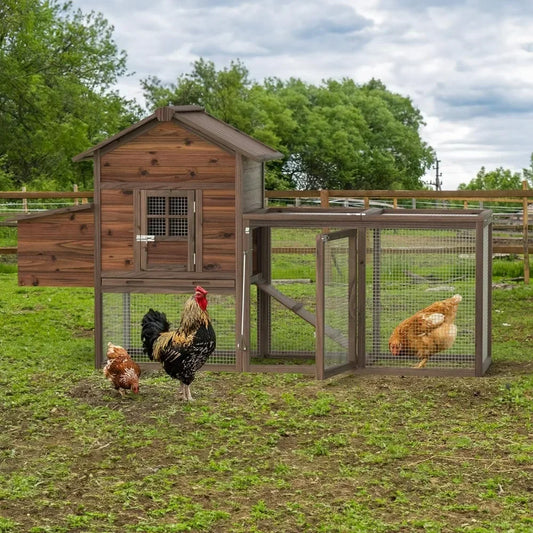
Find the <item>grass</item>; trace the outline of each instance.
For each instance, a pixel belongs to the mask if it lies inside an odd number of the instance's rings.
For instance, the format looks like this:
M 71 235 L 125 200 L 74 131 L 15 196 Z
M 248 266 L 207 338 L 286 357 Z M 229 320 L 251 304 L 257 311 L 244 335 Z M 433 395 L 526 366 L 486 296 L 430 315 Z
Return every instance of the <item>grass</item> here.
M 322 382 L 296 375 L 200 373 L 192 387 L 198 400 L 188 405 L 176 400 L 177 385 L 160 372 L 142 377 L 140 394 L 121 399 L 93 366 L 93 301 L 91 289 L 17 288 L 15 273 L 0 274 L 0 390 L 0 533 L 127 532 L 364 532 L 472 532 L 531 531 L 533 527 L 533 442 L 533 365 L 531 357 L 533 289 L 523 286 L 493 291 L 493 365 L 485 378 L 430 378 L 344 375 Z

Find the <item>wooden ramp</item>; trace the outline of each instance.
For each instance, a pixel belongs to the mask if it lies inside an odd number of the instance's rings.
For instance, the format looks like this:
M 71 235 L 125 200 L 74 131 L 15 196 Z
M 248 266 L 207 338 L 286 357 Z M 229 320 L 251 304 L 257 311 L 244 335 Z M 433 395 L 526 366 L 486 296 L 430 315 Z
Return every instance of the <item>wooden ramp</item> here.
M 277 300 L 281 304 L 296 314 L 301 318 L 316 328 L 317 323 L 317 319 L 315 314 L 308 311 L 303 307 L 303 304 L 283 294 L 270 284 L 263 282 L 256 282 L 257 287 L 262 291 Z M 342 332 L 326 325 L 325 328 L 325 335 L 333 340 L 343 347 L 347 349 L 349 345 L 348 340 Z

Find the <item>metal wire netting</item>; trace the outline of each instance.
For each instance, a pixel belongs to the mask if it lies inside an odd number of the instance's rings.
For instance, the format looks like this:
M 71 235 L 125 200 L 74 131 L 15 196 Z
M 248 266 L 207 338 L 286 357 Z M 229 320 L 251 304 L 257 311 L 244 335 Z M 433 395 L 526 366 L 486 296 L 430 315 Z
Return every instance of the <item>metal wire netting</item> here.
M 354 314 L 355 310 L 350 308 L 349 291 L 349 252 L 348 239 L 345 237 L 337 240 L 330 240 L 326 242 L 324 258 L 325 266 L 324 272 L 325 284 L 324 288 L 325 308 L 325 315 L 324 364 L 326 369 L 347 363 L 349 358 L 349 317 Z
M 191 294 L 135 293 L 126 293 L 106 292 L 102 294 L 103 350 L 105 354 L 108 341 L 124 346 L 135 361 L 142 362 L 149 362 L 149 358 L 142 352 L 141 333 L 141 323 L 143 315 L 151 308 L 164 312 L 173 328 L 178 327 L 184 303 Z M 208 360 L 209 364 L 235 365 L 235 298 L 231 295 L 222 295 L 209 291 L 209 305 L 208 309 L 213 326 L 217 335 L 217 346 L 215 351 Z
M 476 288 L 475 284 L 476 268 L 476 233 L 474 229 L 375 229 L 368 232 L 366 283 L 366 366 L 410 367 L 419 362 L 415 356 L 392 356 L 388 348 L 389 336 L 400 322 L 436 301 L 445 299 L 459 293 L 462 297 L 456 317 L 457 335 L 455 342 L 448 350 L 430 357 L 427 368 L 462 368 L 473 369 L 475 364 L 475 316 Z

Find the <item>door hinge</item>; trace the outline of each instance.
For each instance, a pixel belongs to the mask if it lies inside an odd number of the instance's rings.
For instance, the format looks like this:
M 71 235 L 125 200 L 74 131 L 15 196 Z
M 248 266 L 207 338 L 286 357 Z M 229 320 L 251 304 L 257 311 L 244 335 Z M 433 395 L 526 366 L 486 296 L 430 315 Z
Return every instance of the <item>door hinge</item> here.
M 139 242 L 154 242 L 155 240 L 155 236 L 153 235 L 136 235 L 136 241 Z

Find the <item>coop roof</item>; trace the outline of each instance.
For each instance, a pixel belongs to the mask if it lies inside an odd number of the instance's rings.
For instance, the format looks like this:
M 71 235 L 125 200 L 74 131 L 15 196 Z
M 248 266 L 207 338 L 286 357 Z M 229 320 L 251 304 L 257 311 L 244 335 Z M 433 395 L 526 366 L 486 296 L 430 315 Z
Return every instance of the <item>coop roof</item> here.
M 35 219 L 40 219 L 44 217 L 54 216 L 54 215 L 70 213 L 89 210 L 93 210 L 94 204 L 92 203 L 87 203 L 73 206 L 69 206 L 61 208 L 50 209 L 46 209 L 41 211 L 23 214 L 19 214 L 8 219 L 10 221 L 16 221 L 18 222 Z
M 257 161 L 264 161 L 281 158 L 283 154 L 224 122 L 219 120 L 205 112 L 203 107 L 191 105 L 184 106 L 168 106 L 157 109 L 153 114 L 89 149 L 73 157 L 73 161 L 77 162 L 92 158 L 97 151 L 119 141 L 126 136 L 135 132 L 140 128 L 148 125 L 153 122 L 175 120 L 189 129 L 202 135 L 208 139 L 229 149 Z

